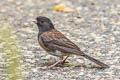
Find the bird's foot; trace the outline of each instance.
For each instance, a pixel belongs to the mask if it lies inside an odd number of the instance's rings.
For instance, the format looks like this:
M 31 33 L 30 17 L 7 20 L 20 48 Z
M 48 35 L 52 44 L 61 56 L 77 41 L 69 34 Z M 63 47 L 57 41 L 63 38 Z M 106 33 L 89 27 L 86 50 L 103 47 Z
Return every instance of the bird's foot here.
M 68 61 L 64 61 L 62 62 L 61 63 L 61 64 L 70 63 Z

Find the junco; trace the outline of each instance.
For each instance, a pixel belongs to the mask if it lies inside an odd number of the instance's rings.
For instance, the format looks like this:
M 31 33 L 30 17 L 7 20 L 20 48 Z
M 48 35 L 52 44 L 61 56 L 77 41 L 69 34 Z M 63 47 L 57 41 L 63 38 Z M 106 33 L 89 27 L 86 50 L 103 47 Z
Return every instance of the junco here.
M 60 63 L 64 63 L 67 58 L 71 55 L 73 54 L 75 55 L 82 56 L 90 60 L 99 65 L 103 68 L 109 68 L 109 66 L 89 56 L 81 51 L 79 47 L 72 42 L 62 34 L 62 33 L 55 29 L 55 28 L 50 19 L 46 18 L 48 17 L 38 16 L 40 17 L 37 17 L 35 21 L 33 22 L 37 24 L 39 30 L 38 37 L 38 41 L 41 47 L 50 54 L 56 56 L 60 58 L 57 62 L 52 65 L 47 67 L 48 68 L 52 68 L 58 64 Z

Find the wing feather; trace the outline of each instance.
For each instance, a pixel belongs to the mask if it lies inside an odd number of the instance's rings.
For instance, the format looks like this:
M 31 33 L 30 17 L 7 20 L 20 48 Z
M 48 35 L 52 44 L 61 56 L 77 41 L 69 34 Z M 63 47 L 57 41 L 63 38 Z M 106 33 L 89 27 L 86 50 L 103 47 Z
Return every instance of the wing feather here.
M 68 39 L 61 33 L 59 31 L 55 30 L 51 31 L 50 31 L 41 35 L 41 37 L 43 41 L 47 48 L 53 49 L 54 50 L 58 50 L 69 53 L 80 53 L 80 48 Z

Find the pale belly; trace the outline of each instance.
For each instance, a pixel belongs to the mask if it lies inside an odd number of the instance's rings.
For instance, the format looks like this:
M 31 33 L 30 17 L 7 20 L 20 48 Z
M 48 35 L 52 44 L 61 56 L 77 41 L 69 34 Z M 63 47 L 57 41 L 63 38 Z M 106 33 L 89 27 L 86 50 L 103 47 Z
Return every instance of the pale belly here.
M 54 56 L 61 57 L 72 55 L 68 53 L 63 53 L 60 51 L 57 50 L 53 52 L 47 52 L 50 54 Z

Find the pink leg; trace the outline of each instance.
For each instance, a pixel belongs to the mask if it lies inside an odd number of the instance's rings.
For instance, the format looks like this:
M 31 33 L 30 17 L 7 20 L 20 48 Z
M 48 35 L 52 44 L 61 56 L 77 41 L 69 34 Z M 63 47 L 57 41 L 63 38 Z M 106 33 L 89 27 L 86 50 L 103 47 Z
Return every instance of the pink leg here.
M 70 56 L 66 56 L 62 61 L 61 64 L 63 64 L 67 61 L 65 60 Z

